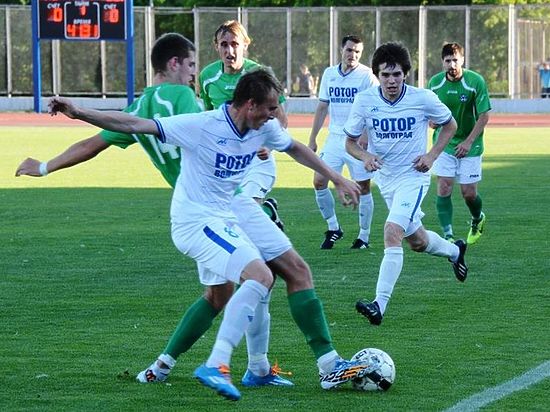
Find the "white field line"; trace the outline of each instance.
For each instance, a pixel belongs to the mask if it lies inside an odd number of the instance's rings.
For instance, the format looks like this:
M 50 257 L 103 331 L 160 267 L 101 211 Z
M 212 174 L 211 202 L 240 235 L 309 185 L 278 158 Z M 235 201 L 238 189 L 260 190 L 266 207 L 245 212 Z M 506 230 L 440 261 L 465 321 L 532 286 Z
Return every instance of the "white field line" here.
M 499 385 L 481 392 L 459 402 L 443 412 L 464 412 L 477 411 L 488 404 L 503 398 L 514 392 L 522 390 L 543 380 L 550 377 L 550 360 L 549 360 L 519 376 Z

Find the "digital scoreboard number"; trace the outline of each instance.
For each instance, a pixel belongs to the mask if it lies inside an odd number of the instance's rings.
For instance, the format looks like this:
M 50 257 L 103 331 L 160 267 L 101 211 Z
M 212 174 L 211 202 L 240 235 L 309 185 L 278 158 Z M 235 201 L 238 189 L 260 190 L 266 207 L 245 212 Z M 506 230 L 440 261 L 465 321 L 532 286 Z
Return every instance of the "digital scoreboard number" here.
M 105 40 L 126 40 L 126 2 L 131 0 L 96 0 L 92 1 L 80 0 L 38 0 L 39 8 L 38 14 L 39 24 L 39 38 L 44 39 Z

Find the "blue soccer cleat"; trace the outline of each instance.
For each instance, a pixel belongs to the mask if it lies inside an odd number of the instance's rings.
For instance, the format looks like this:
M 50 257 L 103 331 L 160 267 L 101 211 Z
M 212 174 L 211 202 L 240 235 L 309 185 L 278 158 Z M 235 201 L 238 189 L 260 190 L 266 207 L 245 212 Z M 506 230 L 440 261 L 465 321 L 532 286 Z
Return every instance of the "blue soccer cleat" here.
M 242 384 L 247 387 L 257 387 L 270 385 L 277 386 L 284 386 L 289 387 L 294 386 L 294 383 L 287 379 L 281 377 L 280 374 L 292 375 L 292 372 L 282 372 L 277 363 L 271 367 L 270 371 L 267 375 L 263 376 L 259 376 L 255 374 L 249 370 L 247 370 L 241 381 Z
M 218 367 L 207 367 L 204 363 L 195 370 L 193 375 L 204 385 L 217 391 L 217 393 L 229 400 L 233 400 L 235 401 L 240 399 L 241 395 L 237 388 L 232 384 L 231 380 L 229 367 L 225 365 L 221 365 Z

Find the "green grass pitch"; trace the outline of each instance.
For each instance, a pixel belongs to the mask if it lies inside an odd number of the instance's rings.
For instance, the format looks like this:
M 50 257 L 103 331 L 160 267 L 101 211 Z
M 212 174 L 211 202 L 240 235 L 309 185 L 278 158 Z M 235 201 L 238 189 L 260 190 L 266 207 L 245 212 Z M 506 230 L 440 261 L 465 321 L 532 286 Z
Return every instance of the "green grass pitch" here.
M 290 316 L 282 281 L 276 284 L 271 307 L 272 321 L 270 360 L 293 372 L 294 388 L 242 389 L 243 399 L 236 403 L 227 402 L 192 379 L 192 372 L 210 353 L 219 322 L 180 359 L 167 384 L 139 385 L 133 378 L 161 352 L 186 307 L 201 293 L 193 261 L 178 254 L 170 239 L 168 211 L 171 193 L 138 146 L 124 151 L 112 148 L 86 164 L 42 178 L 13 177 L 17 164 L 27 156 L 48 159 L 73 142 L 95 133 L 95 129 L 83 127 L 3 127 L 0 136 L 0 296 L 0 405 L 2 410 L 211 411 L 298 411 L 325 410 L 441 411 L 472 395 L 510 380 L 550 359 L 550 134 L 543 128 L 487 128 L 483 180 L 480 187 L 488 220 L 484 237 L 467 252 L 471 275 L 463 285 L 456 281 L 446 260 L 405 251 L 404 267 L 381 327 L 372 327 L 353 310 L 356 298 L 372 298 L 383 250 L 382 229 L 387 212 L 376 188 L 371 250 L 349 250 L 357 231 L 357 212 L 340 207 L 337 212 L 346 236 L 330 251 L 318 250 L 326 227 L 317 209 L 311 187 L 312 173 L 283 154 L 277 154 L 279 175 L 273 194 L 278 200 L 288 236 L 312 268 L 318 295 L 323 301 L 336 348 L 346 358 L 365 347 L 378 347 L 388 352 L 396 362 L 397 376 L 394 386 L 386 393 L 359 393 L 348 386 L 324 393 L 319 386 L 314 358 Z M 547 410 L 550 379 L 546 379 L 485 406 L 484 411 Z M 467 211 L 455 187 L 455 234 L 465 237 L 468 227 Z M 434 183 L 423 205 L 425 227 L 437 230 Z M 236 351 L 232 363 L 233 380 L 238 384 L 247 364 L 244 341 Z M 292 130 L 303 141 L 307 140 L 308 129 Z

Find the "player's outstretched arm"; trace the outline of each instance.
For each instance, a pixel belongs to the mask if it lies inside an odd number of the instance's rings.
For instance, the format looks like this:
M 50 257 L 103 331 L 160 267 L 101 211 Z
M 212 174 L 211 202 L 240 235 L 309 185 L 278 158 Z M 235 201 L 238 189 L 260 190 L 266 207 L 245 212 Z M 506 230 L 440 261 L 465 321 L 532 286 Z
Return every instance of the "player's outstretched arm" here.
M 340 198 L 341 202 L 344 206 L 352 205 L 354 206 L 358 204 L 360 189 L 358 184 L 345 178 L 338 173 L 335 172 L 323 162 L 320 158 L 316 156 L 312 150 L 303 144 L 293 139 L 293 146 L 286 152 L 298 162 L 324 176 L 333 182 Z
M 20 176 L 24 175 L 36 177 L 40 177 L 61 169 L 70 167 L 84 162 L 92 158 L 110 146 L 109 144 L 102 139 L 100 135 L 97 135 L 80 141 L 74 144 L 62 153 L 47 162 L 42 162 L 33 158 L 27 158 L 19 165 L 14 176 Z
M 78 119 L 107 130 L 131 134 L 135 133 L 152 134 L 158 134 L 158 128 L 153 120 L 136 117 L 120 111 L 100 111 L 92 109 L 88 109 L 75 106 L 70 99 L 59 97 L 52 97 L 48 105 L 49 113 L 55 115 L 60 112 L 73 119 Z

